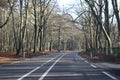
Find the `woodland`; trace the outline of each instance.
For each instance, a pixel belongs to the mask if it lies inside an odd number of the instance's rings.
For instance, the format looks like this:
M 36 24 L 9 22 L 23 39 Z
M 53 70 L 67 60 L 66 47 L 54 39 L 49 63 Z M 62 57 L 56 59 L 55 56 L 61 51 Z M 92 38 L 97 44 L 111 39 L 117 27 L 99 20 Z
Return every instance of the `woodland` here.
M 67 11 L 64 9 L 59 9 L 58 5 L 57 0 L 0 0 L 0 54 L 3 54 L 8 53 L 6 54 L 14 53 L 15 55 L 19 55 L 25 52 L 28 53 L 32 52 L 32 54 L 43 53 L 46 51 L 51 52 L 70 51 L 83 49 L 91 53 L 103 53 L 108 55 L 119 56 L 120 56 L 120 12 L 119 0 L 78 0 L 78 4 L 71 7 L 70 7 L 68 11 Z M 74 12 L 77 16 L 78 17 L 74 18 L 69 11 L 70 9 L 74 10 Z

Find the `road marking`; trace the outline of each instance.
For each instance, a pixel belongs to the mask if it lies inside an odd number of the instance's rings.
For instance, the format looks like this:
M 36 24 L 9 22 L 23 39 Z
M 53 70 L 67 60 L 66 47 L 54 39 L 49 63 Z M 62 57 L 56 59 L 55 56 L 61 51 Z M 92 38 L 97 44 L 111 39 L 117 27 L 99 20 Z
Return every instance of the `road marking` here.
M 119 80 L 117 78 L 104 71 L 102 73 L 106 75 L 114 80 Z
M 90 63 L 88 61 L 84 61 L 86 63 Z
M 37 67 L 31 71 L 21 77 L 22 78 L 20 78 L 16 80 L 21 80 L 29 75 L 40 68 L 40 67 L 41 66 Z
M 92 64 L 90 64 L 93 68 L 97 68 L 98 67 Z
M 45 73 L 37 80 L 43 80 L 50 71 L 55 65 L 65 54 L 63 55 L 55 61 Z
M 12 62 L 11 64 L 15 64 L 20 62 L 22 61 L 14 61 L 16 62 Z
M 81 60 L 85 61 L 85 59 L 80 56 L 79 56 Z
M 81 61 L 82 60 L 86 60 L 85 59 L 80 56 Z
M 59 55 L 55 57 L 42 64 L 40 65 L 42 66 L 39 66 L 27 73 L 21 77 L 16 80 L 21 80 L 29 75 L 39 69 L 46 64 L 53 60 L 59 56 L 61 55 Z

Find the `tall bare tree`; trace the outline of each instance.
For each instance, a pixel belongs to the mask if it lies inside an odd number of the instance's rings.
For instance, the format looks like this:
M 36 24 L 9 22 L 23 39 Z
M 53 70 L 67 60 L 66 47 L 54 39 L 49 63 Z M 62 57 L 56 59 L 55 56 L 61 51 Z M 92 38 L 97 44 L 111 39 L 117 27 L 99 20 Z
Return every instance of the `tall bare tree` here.
M 114 12 L 115 15 L 117 20 L 118 31 L 119 35 L 118 33 L 118 38 L 120 38 L 120 17 L 119 12 L 118 5 L 117 1 L 118 2 L 117 0 L 111 0 L 112 2 L 112 4 Z

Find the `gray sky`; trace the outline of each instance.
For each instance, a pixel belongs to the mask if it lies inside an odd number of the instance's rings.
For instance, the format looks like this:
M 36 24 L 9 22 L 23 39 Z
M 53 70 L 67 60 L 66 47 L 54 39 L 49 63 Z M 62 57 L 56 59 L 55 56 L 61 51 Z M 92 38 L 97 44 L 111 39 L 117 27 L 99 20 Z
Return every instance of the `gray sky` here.
M 79 4 L 79 0 L 57 0 L 58 2 L 58 4 L 61 10 L 63 10 L 64 8 L 65 11 L 74 5 L 75 6 L 77 4 Z M 76 16 L 74 11 L 76 10 L 73 8 L 68 11 L 71 15 L 72 13 L 72 15 L 75 19 Z M 110 13 L 112 9 L 113 10 L 111 2 L 111 0 L 107 0 L 109 1 L 109 5 L 110 11 Z M 118 6 L 120 11 L 120 7 L 119 3 L 120 5 L 120 0 L 116 0 L 118 1 Z
M 61 9 L 62 8 L 64 7 L 62 6 L 67 7 L 68 7 L 68 5 L 74 4 L 76 0 L 58 0 L 58 3 Z
M 58 0 L 58 5 L 59 3 L 60 8 L 63 8 L 63 5 L 65 7 L 69 7 L 69 5 L 76 4 L 80 1 L 76 0 Z M 120 8 L 120 4 L 119 6 L 120 3 L 120 0 L 116 0 L 118 1 L 118 7 Z M 111 7 L 111 0 L 108 0 L 110 4 Z

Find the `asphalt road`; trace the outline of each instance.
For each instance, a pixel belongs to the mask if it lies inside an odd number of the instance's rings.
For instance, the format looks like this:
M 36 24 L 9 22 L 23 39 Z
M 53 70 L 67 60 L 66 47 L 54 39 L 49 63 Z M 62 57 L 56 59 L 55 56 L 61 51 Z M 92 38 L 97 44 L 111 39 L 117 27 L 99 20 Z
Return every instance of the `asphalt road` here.
M 120 80 L 112 74 L 102 69 L 91 63 L 90 63 L 84 59 L 79 56 L 78 56 L 76 52 L 70 52 L 68 53 L 60 53 L 48 55 L 40 56 L 35 58 L 29 59 L 27 59 L 23 61 L 19 61 L 13 62 L 10 64 L 5 64 L 1 66 L 0 67 L 0 80 Z

